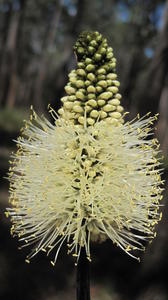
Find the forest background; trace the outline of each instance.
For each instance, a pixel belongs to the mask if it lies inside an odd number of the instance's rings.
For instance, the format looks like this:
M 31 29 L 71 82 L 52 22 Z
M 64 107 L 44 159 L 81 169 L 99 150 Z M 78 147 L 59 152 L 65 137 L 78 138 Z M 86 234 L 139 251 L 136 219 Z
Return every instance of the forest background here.
M 3 215 L 8 202 L 8 183 L 5 177 L 8 171 L 10 153 L 17 148 L 12 139 L 16 139 L 23 124 L 23 119 L 29 118 L 31 104 L 37 113 L 48 115 L 47 108 L 48 103 L 57 110 L 61 106 L 60 99 L 64 94 L 64 87 L 68 80 L 68 73 L 76 65 L 73 49 L 74 43 L 79 33 L 83 30 L 97 30 L 107 37 L 109 44 L 114 48 L 114 54 L 117 59 L 117 72 L 121 84 L 120 91 L 123 96 L 122 104 L 129 113 L 129 119 L 135 117 L 138 112 L 142 115 L 150 111 L 154 114 L 159 112 L 160 116 L 156 125 L 157 129 L 155 133 L 160 142 L 164 157 L 164 172 L 163 177 L 167 183 L 168 167 L 168 1 L 160 0 L 65 0 L 0 0 L 0 210 L 0 299 L 30 300 L 37 299 L 48 300 L 61 299 L 68 300 L 75 297 L 75 270 L 73 258 L 66 255 L 66 247 L 60 254 L 56 265 L 53 269 L 44 253 L 38 256 L 28 266 L 24 261 L 28 249 L 18 251 L 18 241 L 10 237 L 9 221 Z M 168 205 L 165 197 L 163 201 L 163 218 L 157 228 L 157 236 L 151 245 L 147 245 L 147 251 L 141 254 L 141 264 L 138 263 L 114 246 L 108 241 L 100 245 L 93 245 L 93 261 L 91 265 L 91 292 L 93 300 L 142 300 L 168 300 L 168 288 L 167 284 L 168 270 Z

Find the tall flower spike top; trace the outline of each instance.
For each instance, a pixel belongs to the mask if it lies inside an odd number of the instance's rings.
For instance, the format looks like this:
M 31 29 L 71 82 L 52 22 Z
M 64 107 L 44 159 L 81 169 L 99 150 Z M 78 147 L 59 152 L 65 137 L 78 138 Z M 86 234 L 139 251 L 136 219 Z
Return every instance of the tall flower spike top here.
M 116 60 L 113 56 L 113 49 L 107 45 L 107 41 L 102 35 L 97 32 L 83 32 L 80 36 L 74 47 L 78 62 L 77 69 L 70 72 L 69 77 L 69 82 L 65 88 L 67 95 L 61 99 L 63 103 L 63 107 L 58 111 L 64 119 L 70 119 L 74 125 L 79 124 L 89 126 L 93 126 L 97 121 L 104 120 L 111 124 L 119 124 L 123 123 L 122 113 L 124 108 L 120 104 L 121 95 L 118 92 L 119 82 L 115 71 L 116 65 Z
M 151 127 L 156 118 L 148 115 L 141 118 L 139 116 L 130 122 L 124 123 L 123 108 L 120 103 L 121 96 L 118 92 L 119 82 L 115 71 L 116 63 L 112 48 L 108 46 L 107 41 L 99 32 L 83 32 L 74 46 L 78 67 L 69 74 L 69 81 L 65 88 L 66 96 L 61 99 L 63 105 L 57 114 L 50 107 L 50 112 L 56 124 L 52 125 L 45 117 L 39 118 L 33 110 L 30 120 L 26 123 L 21 136 L 17 141 L 18 151 L 13 155 L 9 173 L 11 207 L 7 209 L 6 215 L 10 216 L 12 224 L 11 234 L 18 236 L 23 245 L 32 245 L 32 251 L 27 258 L 27 262 L 40 251 L 55 254 L 52 262 L 54 266 L 63 243 L 67 243 L 68 252 L 75 256 L 77 264 L 80 254 L 81 248 L 85 247 L 88 260 L 91 260 L 90 251 L 90 242 L 102 242 L 109 239 L 131 256 L 136 257 L 135 249 L 144 250 L 144 242 L 151 239 L 156 235 L 154 227 L 162 217 L 158 210 L 162 196 L 162 182 L 160 176 L 161 170 L 158 158 L 159 148 L 158 141 L 152 137 Z

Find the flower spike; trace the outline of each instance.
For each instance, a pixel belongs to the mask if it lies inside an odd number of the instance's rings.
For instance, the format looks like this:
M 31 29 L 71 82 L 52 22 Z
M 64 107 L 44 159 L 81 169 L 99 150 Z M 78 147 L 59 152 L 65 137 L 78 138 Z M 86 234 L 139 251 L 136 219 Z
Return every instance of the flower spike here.
M 69 81 L 65 88 L 66 94 L 61 100 L 63 105 L 57 114 L 49 105 L 49 110 L 55 122 L 54 126 L 46 118 L 40 118 L 33 110 L 30 120 L 26 122 L 21 136 L 17 141 L 18 151 L 13 155 L 9 172 L 10 190 L 10 200 L 11 207 L 7 209 L 6 215 L 10 217 L 12 223 L 11 234 L 18 236 L 20 241 L 25 245 L 33 245 L 32 251 L 27 258 L 27 262 L 40 251 L 55 253 L 51 265 L 55 265 L 58 255 L 63 243 L 67 243 L 68 253 L 72 253 L 78 262 L 82 247 L 85 247 L 88 260 L 91 261 L 90 246 L 91 242 L 102 242 L 109 239 L 131 256 L 136 257 L 134 250 L 144 250 L 144 241 L 152 239 L 155 235 L 155 225 L 162 219 L 159 209 L 162 196 L 161 163 L 158 157 L 160 151 L 157 139 L 153 138 L 151 126 L 155 122 L 156 116 L 145 115 L 141 119 L 139 115 L 134 120 L 124 123 L 124 110 L 120 102 L 121 96 L 118 92 L 119 84 L 115 70 L 116 64 L 112 48 L 108 46 L 106 39 L 98 32 L 83 32 L 74 46 L 78 67 L 69 74 Z

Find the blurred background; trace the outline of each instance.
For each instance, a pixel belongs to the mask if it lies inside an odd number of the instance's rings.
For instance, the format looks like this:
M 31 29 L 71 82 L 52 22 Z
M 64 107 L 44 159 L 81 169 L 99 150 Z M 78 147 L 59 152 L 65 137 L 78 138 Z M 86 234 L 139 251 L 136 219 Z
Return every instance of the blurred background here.
M 160 142 L 164 157 L 164 170 L 163 178 L 167 181 L 168 169 L 168 1 L 158 0 L 120 0 L 47 0 L 0 0 L 0 177 L 0 299 L 31 300 L 35 299 L 48 300 L 67 300 L 75 298 L 75 268 L 73 259 L 66 255 L 66 248 L 61 251 L 56 266 L 52 267 L 49 260 L 45 255 L 41 254 L 34 258 L 30 264 L 26 264 L 24 260 L 29 249 L 18 251 L 18 240 L 10 237 L 9 220 L 5 218 L 4 213 L 8 198 L 8 183 L 5 177 L 8 170 L 8 164 L 10 153 L 16 148 L 13 140 L 18 136 L 20 128 L 23 124 L 23 119 L 29 118 L 30 104 L 39 113 L 47 114 L 47 104 L 49 103 L 57 110 L 60 106 L 60 97 L 64 95 L 64 87 L 68 79 L 68 72 L 75 67 L 75 60 L 72 47 L 80 31 L 89 29 L 100 31 L 108 40 L 113 49 L 118 62 L 117 69 L 119 79 L 121 83 L 121 92 L 123 96 L 122 104 L 130 113 L 129 117 L 133 118 L 138 112 L 142 115 L 150 111 L 154 114 L 159 112 L 160 116 L 158 121 L 156 134 Z M 168 206 L 164 198 L 163 218 L 157 228 L 157 236 L 152 244 L 147 245 L 147 251 L 141 254 L 141 264 L 129 257 L 119 249 L 114 247 L 109 240 L 101 245 L 92 245 L 93 261 L 91 265 L 91 294 L 93 300 L 168 300 L 168 287 L 167 283 L 168 273 L 168 223 L 167 212 Z

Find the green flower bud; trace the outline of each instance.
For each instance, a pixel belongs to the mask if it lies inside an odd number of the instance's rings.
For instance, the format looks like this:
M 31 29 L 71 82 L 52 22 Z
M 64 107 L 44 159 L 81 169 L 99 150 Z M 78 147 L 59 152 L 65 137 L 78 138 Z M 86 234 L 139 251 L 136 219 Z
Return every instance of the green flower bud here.
M 85 106 L 86 112 L 90 112 L 93 108 L 89 105 L 87 105 Z
M 76 71 L 79 76 L 85 77 L 86 76 L 86 72 L 82 69 L 77 69 L 77 71 Z
M 107 117 L 107 113 L 105 111 L 101 111 L 100 114 L 100 118 L 103 119 Z
M 61 98 L 61 102 L 63 102 L 63 103 L 69 100 L 69 97 L 67 96 L 65 96 Z
M 110 100 L 109 103 L 110 104 L 115 105 L 113 106 L 117 106 L 121 103 L 120 102 L 119 100 L 114 98 L 115 99 Z
M 69 110 L 71 110 L 73 106 L 73 102 L 67 101 L 64 103 L 64 107 Z
M 91 72 L 95 70 L 95 66 L 92 64 L 88 64 L 86 68 L 87 73 L 88 72 Z
M 87 86 L 91 85 L 91 81 L 87 80 L 86 79 L 85 84 L 86 88 Z
M 117 107 L 117 111 L 121 113 L 125 110 L 124 109 L 122 106 L 118 105 Z
M 102 35 L 100 34 L 98 34 L 96 38 L 96 40 L 98 43 L 101 42 L 102 38 Z
M 84 54 L 84 52 L 85 52 L 83 47 L 78 47 L 77 50 L 78 54 Z
M 111 98 L 112 97 L 112 93 L 108 91 L 108 92 L 101 93 L 98 98 L 100 99 L 107 100 Z
M 95 61 L 100 61 L 102 59 L 102 55 L 98 53 L 97 52 L 94 56 Z
M 112 63 L 111 65 L 112 69 L 115 69 L 116 67 L 116 63 Z
M 85 64 L 82 62 L 80 62 L 76 65 L 78 65 L 78 68 L 80 68 L 84 69 L 85 68 Z
M 96 91 L 95 87 L 92 85 L 88 86 L 87 89 L 88 93 L 95 93 Z
M 91 35 L 89 33 L 86 38 L 86 39 L 89 43 L 92 39 Z
M 85 87 L 83 88 L 78 89 L 78 91 L 84 94 L 85 94 L 86 90 Z
M 107 75 L 107 79 L 115 80 L 117 77 L 118 76 L 114 73 L 110 73 L 108 74 Z
M 95 107 L 97 107 L 97 101 L 93 99 L 92 99 L 87 102 L 90 106 Z
M 119 99 L 119 101 L 122 97 L 121 94 L 117 93 L 115 96 L 115 98 Z
M 106 101 L 105 103 L 105 100 L 99 99 L 97 102 L 100 107 L 105 105 Z
M 87 77 L 91 82 L 94 82 L 96 78 L 94 74 L 93 73 L 89 73 L 88 72 Z
M 87 123 L 90 125 L 93 125 L 95 122 L 96 121 L 92 118 L 88 117 L 87 119 Z
M 117 112 L 111 112 L 110 115 L 112 117 L 116 119 L 122 118 L 120 117 L 122 116 L 121 113 Z
M 99 93 L 103 92 L 103 88 L 100 86 L 96 86 L 96 92 Z
M 105 88 L 107 87 L 107 81 L 103 80 L 100 80 L 100 82 L 99 80 L 97 84 L 102 87 Z
M 97 74 L 101 75 L 105 75 L 106 73 L 106 72 L 105 68 L 101 68 L 97 70 Z
M 97 118 L 99 114 L 100 113 L 96 110 L 92 110 L 90 113 L 90 116 L 93 118 Z
M 71 76 L 70 78 L 70 82 L 74 85 L 76 85 L 77 78 L 75 77 L 77 76 Z
M 105 119 L 107 120 L 106 121 L 108 124 L 115 125 L 117 126 L 119 122 L 118 121 L 117 119 L 110 117 L 109 117 Z
M 90 47 L 91 46 L 95 48 L 98 46 L 96 41 L 94 40 L 93 39 L 90 43 Z
M 89 93 L 88 95 L 88 99 L 96 99 L 96 95 L 93 93 Z
M 92 64 L 92 59 L 88 58 L 86 58 L 85 61 L 86 65 Z
M 76 73 L 74 69 L 72 70 L 71 71 L 68 76 L 68 77 L 75 76 L 76 76 Z
M 73 106 L 76 105 L 81 106 L 81 101 L 80 100 L 76 100 L 75 102 L 74 100 Z
M 108 71 L 110 71 L 108 72 L 113 71 L 113 73 L 116 66 L 116 64 L 114 63 L 108 63 Z
M 97 78 L 98 81 L 103 80 L 107 79 L 106 78 L 106 76 L 104 75 L 98 75 Z
M 107 50 L 103 47 L 102 46 L 99 50 L 99 52 L 101 55 L 105 55 L 106 51 Z
M 92 54 L 95 52 L 95 48 L 91 46 L 88 47 L 88 51 L 91 55 Z
M 78 118 L 78 122 L 81 124 L 84 124 L 84 117 L 83 116 L 79 116 Z
M 108 87 L 112 85 L 112 80 L 108 79 L 106 81 Z
M 113 53 L 108 53 L 106 56 L 107 61 L 108 60 L 111 60 L 113 56 Z
M 120 82 L 116 80 L 113 80 L 113 84 L 118 87 L 120 86 Z
M 108 104 L 111 105 L 111 110 L 109 111 L 115 111 L 116 110 L 116 106 L 115 106 L 110 103 L 110 102 L 109 100 Z
M 110 104 L 108 104 L 103 107 L 103 111 L 108 112 L 110 112 L 114 110 L 114 106 Z
M 58 111 L 59 114 L 62 115 L 64 114 L 64 109 L 62 108 L 61 107 Z
M 112 47 L 108 47 L 107 49 L 107 53 L 109 53 L 113 52 L 113 48 Z
M 72 87 L 67 85 L 66 87 L 65 85 L 65 90 L 68 95 L 70 95 L 75 94 L 76 90 L 76 89 Z
M 116 93 L 118 92 L 118 88 L 114 86 L 110 86 L 112 87 L 108 87 L 107 90 L 108 91 L 115 94 Z
M 83 108 L 82 107 L 78 105 L 74 105 L 73 107 L 73 111 L 78 113 L 82 113 L 83 112 Z
M 76 96 L 74 95 L 70 95 L 68 98 L 69 101 L 75 101 L 76 100 Z
M 80 80 L 77 80 L 76 83 L 76 87 L 79 88 L 86 86 L 85 85 L 84 81 Z
M 82 100 L 82 102 L 85 98 L 85 96 L 82 92 L 78 91 L 76 93 L 76 98 Z

